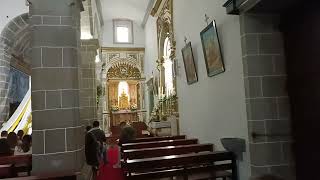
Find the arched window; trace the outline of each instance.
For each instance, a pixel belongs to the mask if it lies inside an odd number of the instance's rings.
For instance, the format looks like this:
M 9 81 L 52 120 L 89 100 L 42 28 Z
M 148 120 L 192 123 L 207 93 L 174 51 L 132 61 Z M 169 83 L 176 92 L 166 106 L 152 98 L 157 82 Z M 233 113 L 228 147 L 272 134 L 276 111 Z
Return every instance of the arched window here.
M 169 38 L 168 36 L 165 40 L 164 47 L 164 59 L 165 77 L 165 85 L 166 91 L 165 93 L 167 97 L 171 95 L 173 91 L 173 64 L 171 58 L 170 60 L 171 52 L 171 43 Z

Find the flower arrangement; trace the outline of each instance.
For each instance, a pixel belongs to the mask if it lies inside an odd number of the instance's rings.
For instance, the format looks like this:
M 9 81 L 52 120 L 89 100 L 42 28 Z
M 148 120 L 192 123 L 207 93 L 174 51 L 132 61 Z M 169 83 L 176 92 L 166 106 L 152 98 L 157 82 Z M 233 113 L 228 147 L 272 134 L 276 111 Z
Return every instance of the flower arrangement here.
M 111 111 L 116 112 L 114 111 L 119 111 L 119 107 L 117 106 L 112 106 L 111 109 Z
M 137 109 L 137 105 L 136 104 L 132 104 L 130 107 L 131 111 L 136 111 Z

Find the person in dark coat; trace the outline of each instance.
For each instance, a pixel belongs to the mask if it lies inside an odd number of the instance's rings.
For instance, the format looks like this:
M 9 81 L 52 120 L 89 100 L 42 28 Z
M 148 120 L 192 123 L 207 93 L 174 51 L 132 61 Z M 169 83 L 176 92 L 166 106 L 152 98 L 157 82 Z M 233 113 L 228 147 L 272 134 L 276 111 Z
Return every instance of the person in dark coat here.
M 13 154 L 13 152 L 10 147 L 8 140 L 4 138 L 1 138 L 0 141 L 0 157 L 3 156 L 9 156 Z
M 92 166 L 92 169 L 94 178 L 95 178 L 99 167 L 100 161 L 102 159 L 103 149 L 103 144 L 106 140 L 105 133 L 99 127 L 99 123 L 98 121 L 94 121 L 93 126 L 93 128 L 89 130 L 86 134 L 85 141 L 85 151 L 86 161 L 88 165 Z

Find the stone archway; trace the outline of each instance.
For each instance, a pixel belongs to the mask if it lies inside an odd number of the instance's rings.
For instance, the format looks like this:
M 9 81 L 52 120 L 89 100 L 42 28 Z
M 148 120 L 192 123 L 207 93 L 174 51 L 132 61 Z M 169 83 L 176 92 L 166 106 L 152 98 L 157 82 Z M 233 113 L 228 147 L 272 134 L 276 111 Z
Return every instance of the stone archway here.
M 8 119 L 9 107 L 9 101 L 8 97 L 9 89 L 9 78 L 10 64 L 14 61 L 23 61 L 22 63 L 26 64 L 30 64 L 30 59 L 27 55 L 29 50 L 31 39 L 30 32 L 30 26 L 28 22 L 29 18 L 27 13 L 18 16 L 11 20 L 6 26 L 1 33 L 0 38 L 0 124 Z

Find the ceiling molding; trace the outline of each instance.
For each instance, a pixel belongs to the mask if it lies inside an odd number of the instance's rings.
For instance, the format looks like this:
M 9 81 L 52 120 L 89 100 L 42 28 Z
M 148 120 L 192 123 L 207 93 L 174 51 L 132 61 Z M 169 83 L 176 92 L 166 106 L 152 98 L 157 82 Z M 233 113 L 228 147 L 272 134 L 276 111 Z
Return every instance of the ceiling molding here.
M 102 47 L 101 50 L 104 51 L 145 51 L 145 48 L 137 48 L 123 47 Z
M 142 28 L 144 28 L 147 22 L 153 8 L 153 6 L 156 0 L 150 0 L 147 8 L 145 14 L 142 24 L 141 23 Z

